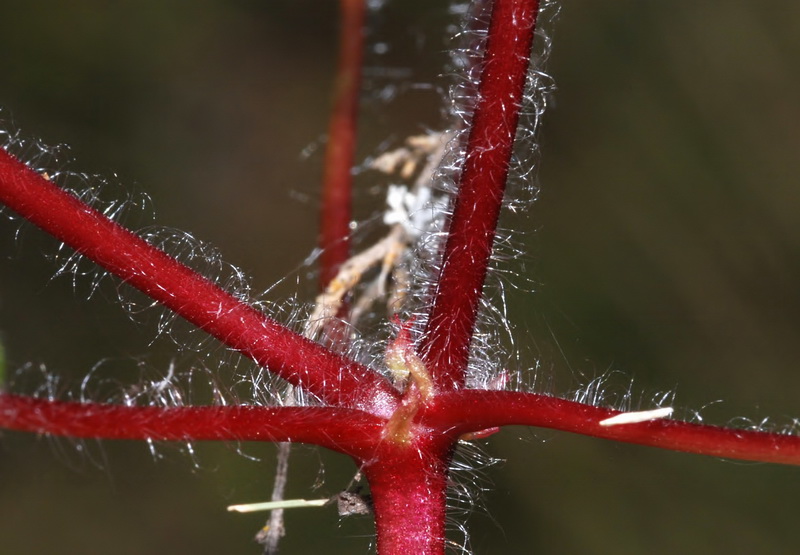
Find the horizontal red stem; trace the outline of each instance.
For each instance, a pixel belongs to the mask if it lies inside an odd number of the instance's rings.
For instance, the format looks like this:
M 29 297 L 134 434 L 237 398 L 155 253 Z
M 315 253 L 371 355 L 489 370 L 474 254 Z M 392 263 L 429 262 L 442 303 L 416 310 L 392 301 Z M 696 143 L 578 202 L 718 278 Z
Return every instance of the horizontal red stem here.
M 298 442 L 319 445 L 362 459 L 367 458 L 380 437 L 383 420 L 357 410 L 326 407 L 275 407 L 229 406 L 179 407 L 174 408 L 127 406 L 91 403 L 62 402 L 0 393 L 0 428 L 51 435 L 87 438 L 180 441 L 198 441 L 202 440 Z
M 469 432 L 498 426 L 515 425 L 542 427 L 624 442 L 698 454 L 745 460 L 800 465 L 800 436 L 752 431 L 703 425 L 664 419 L 640 423 L 611 426 L 600 426 L 599 422 L 621 412 L 538 394 L 476 390 L 465 390 L 457 393 L 443 394 L 437 398 L 435 405 L 429 407 L 418 417 L 434 426 L 452 424 L 452 431 Z
M 36 225 L 232 348 L 243 353 L 281 377 L 332 404 L 363 408 L 372 412 L 385 413 L 393 406 L 398 395 L 388 381 L 368 368 L 333 353 L 295 333 L 224 291 L 208 280 L 64 191 L 0 149 L 0 201 Z
M 482 72 L 478 88 L 478 102 L 472 119 L 464 163 L 444 251 L 441 272 L 436 286 L 434 303 L 423 339 L 421 351 L 428 370 L 439 388 L 447 390 L 463 386 L 470 345 L 504 192 L 529 62 L 538 8 L 538 0 L 494 0 Z

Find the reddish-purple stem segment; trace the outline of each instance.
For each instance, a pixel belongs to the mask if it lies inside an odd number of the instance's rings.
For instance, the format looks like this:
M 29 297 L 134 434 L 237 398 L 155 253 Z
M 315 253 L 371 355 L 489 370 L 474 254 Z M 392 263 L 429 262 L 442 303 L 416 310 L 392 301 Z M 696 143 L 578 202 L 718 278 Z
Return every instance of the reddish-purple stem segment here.
M 443 255 L 441 272 L 436 286 L 433 306 L 423 338 L 421 352 L 427 368 L 439 390 L 452 390 L 463 386 L 470 345 L 503 197 L 530 57 L 538 7 L 538 0 L 494 0 L 478 93 L 478 102 L 472 119 L 464 164 Z
M 378 553 L 385 554 L 444 555 L 447 475 L 455 438 L 449 434 L 442 434 L 437 431 L 429 436 L 418 437 L 414 445 L 399 446 L 386 442 L 379 448 L 373 461 L 362 466 L 369 483 L 374 506 Z
M 320 280 L 322 289 L 336 276 L 339 268 L 350 256 L 349 241 L 351 214 L 352 169 L 356 142 L 356 130 L 360 90 L 360 82 L 363 53 L 363 31 L 365 11 L 365 0 L 340 0 L 340 10 L 341 18 L 339 40 L 339 57 L 334 88 L 334 102 L 330 118 L 325 156 L 321 212 L 320 246 L 322 250 L 320 258 Z
M 796 465 L 800 465 L 800 436 L 725 428 L 664 419 L 632 424 L 601 426 L 599 422 L 620 412 L 548 396 L 527 393 L 466 390 L 456 393 L 444 394 L 438 397 L 434 406 L 430 407 L 419 417 L 434 427 L 450 424 L 455 431 L 468 432 L 499 426 L 518 425 L 548 428 L 602 438 L 678 451 L 736 459 Z
M 240 300 L 77 199 L 0 149 L 0 201 L 72 248 L 234 349 L 241 352 L 283 378 L 334 405 L 363 408 L 370 412 L 385 414 L 394 406 L 398 393 L 383 377 L 363 366 L 335 354 L 293 332 Z
M 43 434 L 87 438 L 180 441 L 197 441 L 202 440 L 295 442 L 315 444 L 362 458 L 368 457 L 380 437 L 383 420 L 356 410 L 327 407 L 276 407 L 230 406 L 176 407 L 127 406 L 94 403 L 62 402 L 0 393 L 0 428 Z

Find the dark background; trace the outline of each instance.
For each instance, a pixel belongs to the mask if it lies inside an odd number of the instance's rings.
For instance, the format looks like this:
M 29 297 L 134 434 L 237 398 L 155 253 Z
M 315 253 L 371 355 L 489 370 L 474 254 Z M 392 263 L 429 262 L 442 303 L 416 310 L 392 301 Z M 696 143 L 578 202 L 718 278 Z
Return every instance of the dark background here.
M 680 416 L 697 409 L 709 423 L 771 422 L 788 427 L 800 413 L 798 318 L 800 271 L 800 125 L 800 6 L 795 2 L 657 2 L 572 0 L 548 29 L 555 43 L 548 69 L 559 87 L 541 134 L 540 198 L 523 226 L 528 286 L 508 294 L 522 368 L 537 366 L 562 394 L 593 377 L 611 371 L 610 388 L 632 388 L 645 407 L 654 392 L 674 390 Z M 335 1 L 205 1 L 188 4 L 158 2 L 5 2 L 0 24 L 0 106 L 25 136 L 72 146 L 75 170 L 118 176 L 123 184 L 151 195 L 159 223 L 186 230 L 214 244 L 263 289 L 294 271 L 314 245 L 321 152 L 301 156 L 325 131 L 335 52 Z M 485 472 L 494 485 L 468 521 L 476 553 L 793 553 L 800 537 L 796 522 L 800 485 L 795 468 L 730 462 L 518 427 L 487 440 L 488 453 L 508 461 Z M 143 443 L 104 442 L 101 447 L 5 432 L 0 443 L 0 553 L 258 553 L 251 539 L 264 517 L 228 515 L 225 505 L 267 498 L 274 466 L 271 446 L 248 446 L 265 461 L 252 463 L 227 446 L 200 446 L 197 462 L 164 445 L 156 461 Z M 174 351 L 165 341 L 149 346 L 152 329 L 132 324 L 103 292 L 84 302 L 88 285 L 52 278 L 54 242 L 28 227 L 14 240 L 15 224 L 3 223 L 0 275 L 0 325 L 10 370 L 33 361 L 72 384 L 102 358 L 169 360 Z M 414 88 L 387 105 L 375 92 L 410 82 L 448 84 L 436 79 L 446 60 L 448 18 L 440 2 L 395 1 L 370 21 L 370 43 L 387 42 L 389 52 L 369 55 L 373 68 L 362 116 L 361 158 L 376 152 L 380 142 L 441 124 L 438 93 Z M 284 553 L 365 553 L 372 527 L 368 520 L 338 520 L 331 510 L 306 509 L 290 512 Z M 314 497 L 338 492 L 353 474 L 348 460 L 302 447 L 293 456 L 289 497 Z M 376 198 L 365 175 L 358 213 L 367 215 Z M 269 294 L 278 300 L 297 291 L 290 279 Z M 324 467 L 324 486 L 311 491 Z

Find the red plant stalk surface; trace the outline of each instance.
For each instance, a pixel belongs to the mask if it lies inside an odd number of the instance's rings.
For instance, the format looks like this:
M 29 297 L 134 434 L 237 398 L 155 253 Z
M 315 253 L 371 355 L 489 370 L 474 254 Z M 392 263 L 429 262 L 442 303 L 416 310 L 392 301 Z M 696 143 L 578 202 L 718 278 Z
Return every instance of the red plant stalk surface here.
M 322 250 L 320 261 L 320 284 L 323 289 L 336 275 L 339 268 L 349 257 L 349 240 L 351 216 L 352 167 L 355 149 L 360 79 L 363 54 L 363 32 L 365 5 L 364 0 L 340 0 L 341 21 L 339 42 L 340 46 L 338 65 L 334 87 L 334 101 L 329 125 L 324 168 L 319 246 Z
M 391 345 L 393 363 L 407 368 L 412 378 L 402 393 L 379 373 L 309 341 L 252 308 L 84 204 L 8 154 L 0 150 L 0 200 L 10 208 L 114 274 L 277 375 L 321 399 L 323 407 L 269 407 L 229 406 L 164 408 L 53 401 L 0 393 L 0 427 L 31 432 L 82 437 L 171 440 L 250 440 L 307 442 L 350 455 L 368 479 L 373 497 L 379 553 L 443 554 L 444 550 L 445 497 L 449 462 L 460 436 L 503 425 L 530 425 L 682 451 L 756 461 L 800 464 L 800 437 L 730 429 L 663 420 L 604 427 L 600 422 L 620 412 L 541 395 L 464 388 L 464 376 L 478 303 L 491 249 L 519 113 L 538 6 L 537 0 L 494 0 L 475 113 L 429 322 L 421 340 L 420 359 L 404 333 Z

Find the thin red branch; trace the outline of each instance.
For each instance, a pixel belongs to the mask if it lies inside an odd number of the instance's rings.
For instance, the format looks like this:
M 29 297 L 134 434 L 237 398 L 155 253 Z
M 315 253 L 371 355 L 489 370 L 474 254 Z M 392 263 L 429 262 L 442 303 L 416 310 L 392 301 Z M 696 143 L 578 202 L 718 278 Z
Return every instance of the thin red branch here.
M 476 390 L 465 390 L 457 393 L 445 394 L 437 398 L 436 405 L 420 415 L 421 419 L 432 424 L 452 423 L 454 431 L 468 432 L 497 426 L 516 425 L 543 427 L 624 442 L 698 454 L 753 461 L 800 465 L 800 436 L 718 427 L 663 419 L 640 423 L 611 426 L 601 426 L 599 422 L 620 412 L 538 394 Z
M 365 0 L 340 0 L 341 21 L 339 38 L 340 50 L 334 90 L 334 103 L 330 118 L 324 168 L 321 214 L 320 245 L 322 252 L 320 260 L 320 280 L 322 289 L 335 277 L 339 268 L 350 256 L 349 241 L 351 214 L 352 169 L 355 149 L 362 60 L 363 56 L 363 32 L 365 8 Z
M 61 402 L 0 393 L 0 428 L 51 435 L 87 438 L 180 441 L 214 440 L 295 442 L 315 444 L 361 458 L 368 457 L 380 436 L 383 420 L 357 410 L 326 407 L 284 407 L 218 406 L 165 408 L 159 407 L 137 407 L 92 403 Z
M 463 386 L 470 345 L 504 191 L 531 51 L 538 5 L 538 0 L 494 0 L 482 72 L 478 89 L 478 102 L 472 120 L 464 164 L 443 255 L 442 268 L 436 287 L 434 303 L 423 339 L 422 356 L 438 388 L 448 390 Z
M 337 355 L 306 339 L 256 310 L 77 199 L 0 149 L 0 201 L 33 223 L 227 345 L 239 351 L 288 381 L 335 405 L 363 408 L 371 412 L 386 413 L 395 403 L 398 393 L 383 377 L 361 365 Z

